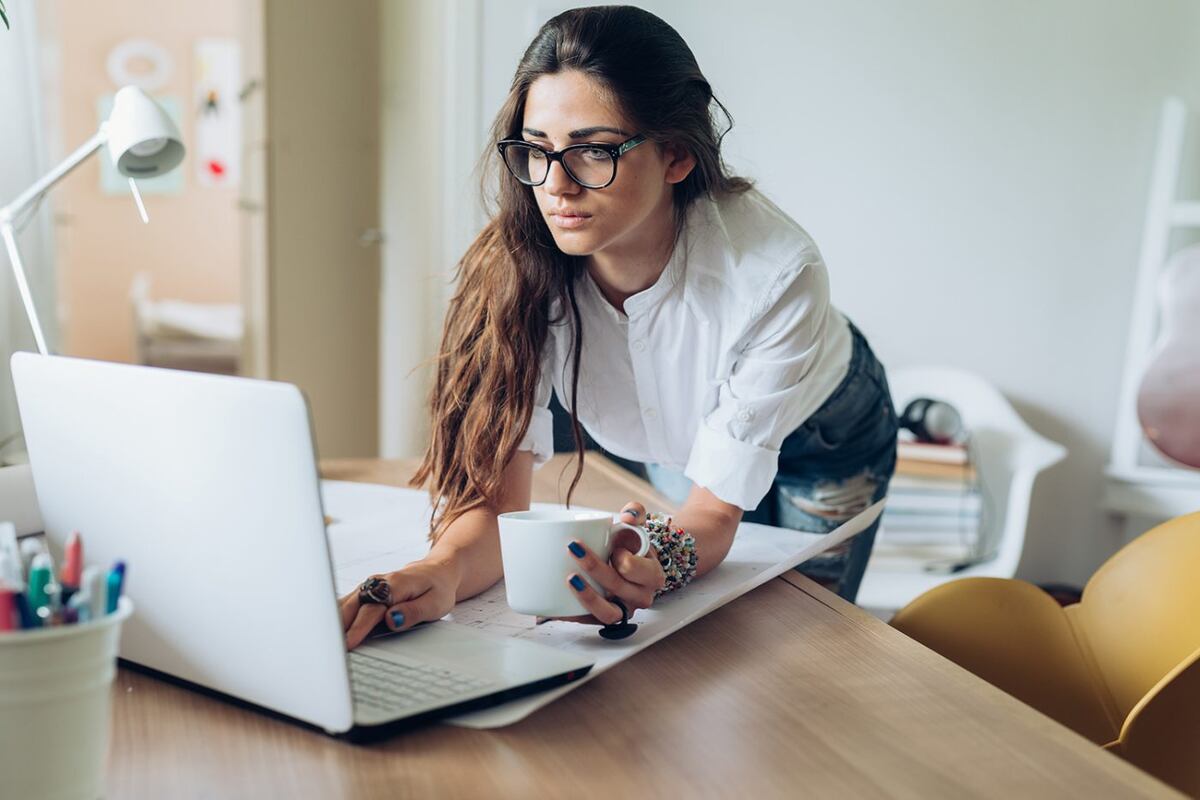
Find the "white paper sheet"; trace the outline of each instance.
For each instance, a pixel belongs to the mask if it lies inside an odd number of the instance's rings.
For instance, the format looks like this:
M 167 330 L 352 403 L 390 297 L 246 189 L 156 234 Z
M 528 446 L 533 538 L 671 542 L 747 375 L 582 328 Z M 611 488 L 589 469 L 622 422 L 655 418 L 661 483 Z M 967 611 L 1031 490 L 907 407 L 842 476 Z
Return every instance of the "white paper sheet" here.
M 582 680 L 447 721 L 472 728 L 500 727 L 515 722 L 672 632 L 867 528 L 883 509 L 883 500 L 828 534 L 806 533 L 750 523 L 741 523 L 730 552 L 722 564 L 677 594 L 663 596 L 652 608 L 637 611 L 638 632 L 628 639 L 611 642 L 600 638 L 594 626 L 554 620 L 536 626 L 534 618 L 511 611 L 506 604 L 503 581 L 476 597 L 459 603 L 445 620 L 497 634 L 515 636 L 573 652 L 595 662 L 593 668 Z M 430 510 L 427 494 L 415 490 L 346 482 L 322 481 L 325 513 L 336 520 L 328 527 L 338 595 L 349 592 L 369 574 L 392 571 L 423 556 L 429 547 L 426 539 Z

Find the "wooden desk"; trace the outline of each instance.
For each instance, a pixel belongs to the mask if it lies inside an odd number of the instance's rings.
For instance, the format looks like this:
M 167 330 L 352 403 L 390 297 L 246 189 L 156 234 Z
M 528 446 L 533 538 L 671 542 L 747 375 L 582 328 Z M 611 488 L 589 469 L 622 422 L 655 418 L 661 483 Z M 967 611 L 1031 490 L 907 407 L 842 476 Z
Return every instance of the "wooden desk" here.
M 114 734 L 109 773 L 110 798 L 195 798 L 617 797 L 995 797 L 1180 797 L 1162 784 L 793 572 L 710 614 L 515 725 L 487 732 L 435 724 L 371 746 L 356 746 L 126 670 L 120 670 L 114 688 Z M 653 508 L 668 507 L 648 486 L 599 458 L 590 460 L 577 502 L 616 509 L 630 499 L 641 499 Z M 409 463 L 341 460 L 322 464 L 325 477 L 402 484 L 413 468 Z M 536 472 L 535 500 L 557 501 L 559 487 L 564 456 Z

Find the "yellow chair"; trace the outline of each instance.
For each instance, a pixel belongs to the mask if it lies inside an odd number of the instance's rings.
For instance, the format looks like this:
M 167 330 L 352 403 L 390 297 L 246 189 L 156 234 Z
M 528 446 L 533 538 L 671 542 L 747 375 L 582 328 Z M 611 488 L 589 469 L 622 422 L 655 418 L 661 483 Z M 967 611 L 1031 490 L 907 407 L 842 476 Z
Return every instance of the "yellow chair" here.
M 1063 607 L 1034 585 L 1015 579 L 969 578 L 937 586 L 898 612 L 891 622 L 894 627 L 1026 703 L 1186 793 L 1200 797 L 1200 512 L 1169 521 L 1143 534 L 1109 559 L 1088 581 L 1079 604 Z

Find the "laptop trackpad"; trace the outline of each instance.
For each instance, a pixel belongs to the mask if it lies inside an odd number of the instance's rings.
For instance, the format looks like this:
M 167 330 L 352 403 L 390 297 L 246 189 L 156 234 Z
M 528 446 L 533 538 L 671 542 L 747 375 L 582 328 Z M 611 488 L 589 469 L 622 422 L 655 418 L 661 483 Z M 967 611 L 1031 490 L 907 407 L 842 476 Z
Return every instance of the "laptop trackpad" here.
M 575 673 L 574 677 L 581 676 L 592 663 L 542 645 L 509 637 L 497 636 L 445 621 L 440 621 L 387 637 L 369 639 L 349 654 L 355 721 L 360 724 L 371 725 L 502 693 L 548 679 Z
M 547 646 L 512 637 L 487 634 L 466 626 L 443 620 L 435 623 L 422 625 L 399 634 L 369 639 L 355 650 L 382 660 L 403 663 L 418 661 L 437 663 L 491 682 L 514 685 L 535 681 L 591 666 L 592 662 Z

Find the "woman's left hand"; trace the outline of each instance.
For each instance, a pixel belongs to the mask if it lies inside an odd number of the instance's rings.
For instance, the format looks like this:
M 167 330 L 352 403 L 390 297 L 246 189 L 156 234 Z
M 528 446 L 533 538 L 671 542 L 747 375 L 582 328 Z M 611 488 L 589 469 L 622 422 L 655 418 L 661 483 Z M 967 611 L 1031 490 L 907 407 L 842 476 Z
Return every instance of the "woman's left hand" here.
M 566 579 L 582 605 L 591 614 L 565 618 L 573 621 L 604 624 L 619 623 L 622 619 L 621 609 L 605 597 L 617 597 L 625 604 L 631 618 L 635 609 L 651 607 L 657 591 L 665 587 L 665 575 L 652 547 L 644 557 L 635 555 L 641 541 L 627 530 L 615 540 L 609 560 L 604 562 L 582 542 L 572 542 L 582 553 L 570 550 L 579 565 L 581 573 L 585 572 L 605 590 L 606 596 L 597 592 L 578 574 L 569 575 Z M 638 502 L 629 502 L 622 509 L 620 521 L 640 526 L 645 520 L 645 508 Z

